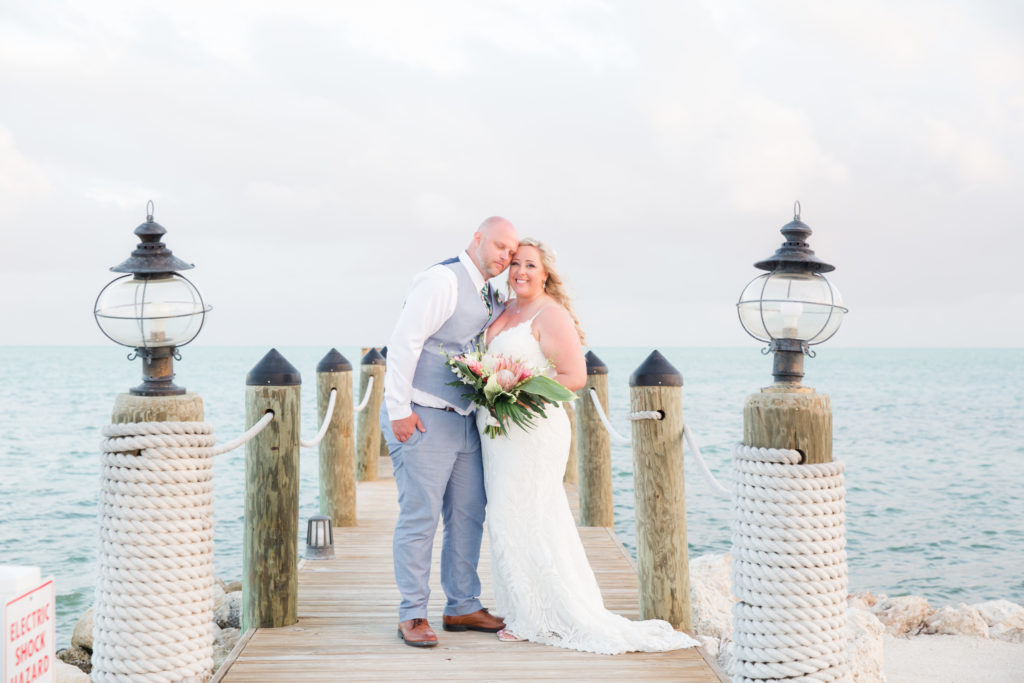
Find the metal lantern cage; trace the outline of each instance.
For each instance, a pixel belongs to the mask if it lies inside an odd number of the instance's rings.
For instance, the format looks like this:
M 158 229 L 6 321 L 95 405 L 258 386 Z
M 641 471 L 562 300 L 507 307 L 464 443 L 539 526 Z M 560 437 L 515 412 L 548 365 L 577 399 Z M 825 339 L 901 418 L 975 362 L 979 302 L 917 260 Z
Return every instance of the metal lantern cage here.
M 776 353 L 774 378 L 779 382 L 798 383 L 803 376 L 802 355 L 815 356 L 810 347 L 825 342 L 836 334 L 847 311 L 838 288 L 823 273 L 834 271 L 834 267 L 814 255 L 807 240 L 813 230 L 800 220 L 800 202 L 794 202 L 794 219 L 780 229 L 786 239 L 772 257 L 753 264 L 758 268 L 767 272 L 756 277 L 746 285 L 736 305 L 740 324 L 751 337 L 768 344 L 763 353 Z
M 191 269 L 195 266 L 178 258 L 161 241 L 166 229 L 153 220 L 153 204 L 151 200 L 147 205 L 147 220 L 133 231 L 141 240 L 128 259 L 109 270 L 125 274 L 108 283 L 98 294 L 94 307 L 94 317 L 103 334 L 116 343 L 135 349 L 128 359 L 143 358 L 144 383 L 130 392 L 139 395 L 173 395 L 185 393 L 185 389 L 174 385 L 171 359 L 181 360 L 176 348 L 186 345 L 198 336 L 212 307 L 205 303 L 197 286 L 176 271 Z

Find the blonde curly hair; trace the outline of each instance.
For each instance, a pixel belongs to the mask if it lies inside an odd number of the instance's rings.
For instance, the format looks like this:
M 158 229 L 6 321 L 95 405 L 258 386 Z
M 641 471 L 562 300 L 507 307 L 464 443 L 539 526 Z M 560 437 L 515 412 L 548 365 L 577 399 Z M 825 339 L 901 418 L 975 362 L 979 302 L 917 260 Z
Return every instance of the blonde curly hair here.
M 573 322 L 581 343 L 585 345 L 585 334 L 582 329 L 579 320 L 574 311 L 569 297 L 565 289 L 563 281 L 556 268 L 555 263 L 556 256 L 555 251 L 539 240 L 529 237 L 520 239 L 518 247 L 529 246 L 536 248 L 540 254 L 541 262 L 547 276 L 544 285 L 544 292 L 562 306 L 569 314 Z M 508 282 L 508 296 L 512 294 L 511 281 Z

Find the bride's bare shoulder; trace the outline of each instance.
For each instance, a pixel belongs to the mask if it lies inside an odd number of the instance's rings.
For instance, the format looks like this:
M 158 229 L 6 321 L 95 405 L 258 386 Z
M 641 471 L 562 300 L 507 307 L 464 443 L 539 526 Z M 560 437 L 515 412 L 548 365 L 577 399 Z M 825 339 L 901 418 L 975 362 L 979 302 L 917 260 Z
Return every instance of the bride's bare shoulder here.
M 554 300 L 543 308 L 537 315 L 535 327 L 543 329 L 558 330 L 566 328 L 574 329 L 574 324 L 569 313 L 562 305 Z

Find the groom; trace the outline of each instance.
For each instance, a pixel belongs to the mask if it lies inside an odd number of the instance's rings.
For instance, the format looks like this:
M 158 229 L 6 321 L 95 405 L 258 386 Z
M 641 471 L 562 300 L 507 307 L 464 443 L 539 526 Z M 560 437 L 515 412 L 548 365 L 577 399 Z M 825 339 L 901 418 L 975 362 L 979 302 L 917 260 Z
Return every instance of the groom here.
M 478 597 L 481 589 L 477 571 L 486 501 L 479 439 L 471 402 L 461 397 L 462 389 L 446 385 L 455 378 L 446 363 L 445 352 L 454 355 L 472 349 L 480 335 L 501 312 L 497 296 L 487 281 L 505 271 L 519 242 L 515 227 L 506 218 L 490 217 L 480 225 L 465 251 L 420 273 L 412 283 L 388 346 L 385 398 L 379 418 L 393 464 L 400 509 L 393 542 L 395 578 L 402 597 L 399 609 L 399 636 L 410 646 L 429 647 L 437 645 L 437 638 L 427 621 L 431 551 L 440 516 L 444 521 L 440 582 L 447 598 L 442 619 L 444 630 L 498 632 L 505 623 L 485 610 Z

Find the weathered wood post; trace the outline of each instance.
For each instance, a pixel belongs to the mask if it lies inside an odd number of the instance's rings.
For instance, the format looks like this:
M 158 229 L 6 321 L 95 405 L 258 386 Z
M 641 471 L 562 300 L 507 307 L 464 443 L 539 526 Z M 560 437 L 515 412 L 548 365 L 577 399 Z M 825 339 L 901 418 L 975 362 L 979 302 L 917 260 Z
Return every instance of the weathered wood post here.
M 642 619 L 664 619 L 678 629 L 692 631 L 683 459 L 682 375 L 655 349 L 630 377 L 631 411 L 658 411 L 662 419 L 639 419 L 632 422 L 638 575 L 640 588 L 640 614 Z
M 389 458 L 390 455 L 386 440 L 381 435 L 380 442 L 380 458 Z M 386 373 L 387 347 L 385 346 L 380 349 L 381 356 L 384 358 L 385 364 L 385 375 Z M 379 426 L 379 419 L 378 421 L 378 428 Z
M 322 424 L 332 389 L 337 390 L 334 409 L 328 429 L 319 445 L 319 473 L 320 513 L 331 518 L 332 527 L 356 526 L 356 503 L 355 454 L 353 438 L 353 424 L 352 367 L 348 360 L 333 347 L 317 365 L 317 386 L 318 422 Z
M 815 464 L 832 462 L 832 417 L 829 395 L 816 393 L 813 388 L 797 384 L 779 384 L 763 388 L 759 392 L 749 396 L 744 408 L 744 444 L 753 447 L 778 448 L 799 450 L 804 455 L 803 464 Z
M 297 600 L 298 524 L 301 378 L 299 372 L 274 348 L 246 376 L 246 426 L 251 427 L 269 411 L 275 416 L 260 433 L 246 444 L 246 482 L 244 516 L 243 560 L 242 633 L 251 628 L 288 626 L 297 622 L 296 606 Z
M 356 473 L 358 481 L 373 481 L 377 479 L 380 450 L 381 433 L 379 423 L 379 411 L 383 396 L 385 367 L 384 357 L 374 348 L 370 348 L 361 360 L 359 391 L 360 399 L 365 395 L 370 376 L 374 379 L 368 403 L 357 417 L 356 441 L 357 467 Z
M 577 454 L 578 446 L 576 409 L 573 401 L 568 401 L 563 404 L 570 424 L 571 431 L 571 435 L 569 447 L 569 453 L 563 479 L 563 483 L 578 484 L 579 479 L 578 474 L 578 459 Z
M 610 437 L 600 420 L 590 395 L 590 390 L 594 388 L 603 407 L 608 410 L 608 367 L 590 350 L 586 355 L 587 371 L 587 381 L 581 392 L 581 408 L 579 412 L 580 450 L 578 463 L 580 526 L 597 526 L 612 527 L 614 522 L 612 494 Z

